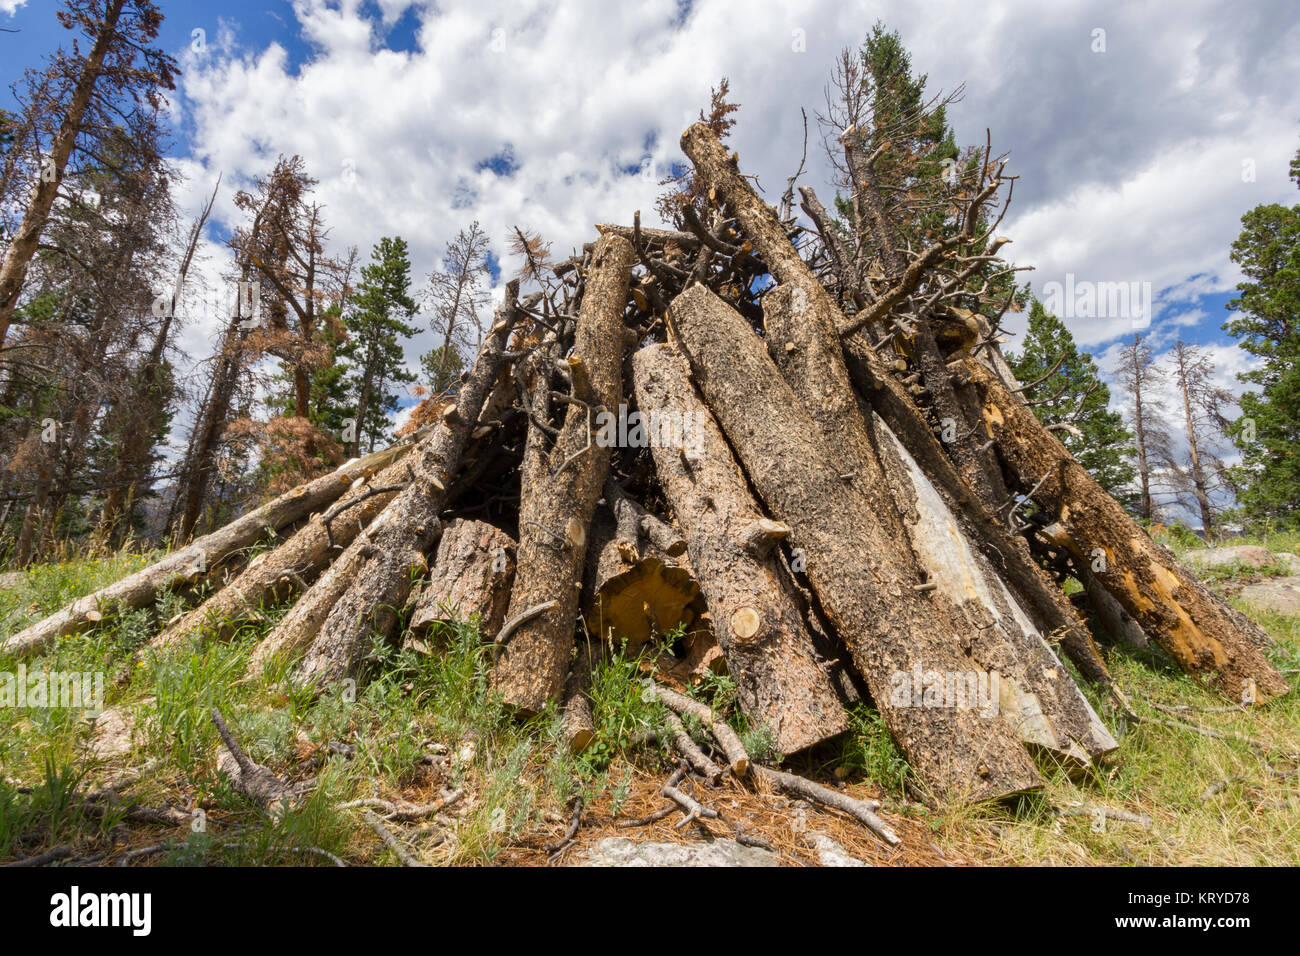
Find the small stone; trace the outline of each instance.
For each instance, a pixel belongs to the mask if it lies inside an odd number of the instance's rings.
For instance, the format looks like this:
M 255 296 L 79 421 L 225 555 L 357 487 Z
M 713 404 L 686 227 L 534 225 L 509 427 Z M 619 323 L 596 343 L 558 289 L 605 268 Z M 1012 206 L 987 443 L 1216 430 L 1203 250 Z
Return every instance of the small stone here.
M 718 839 L 707 843 L 685 844 L 637 842 L 624 838 L 606 838 L 588 850 L 581 865 L 615 867 L 779 867 L 779 858 L 776 853 L 758 848 L 745 846 L 734 840 Z
M 808 833 L 805 839 L 817 853 L 820 864 L 826 867 L 864 867 L 872 865 L 851 855 L 843 847 L 825 833 L 819 832 Z
M 1300 577 L 1284 577 L 1271 579 L 1246 586 L 1239 592 L 1238 597 L 1241 602 L 1252 607 L 1284 615 L 1300 615 Z

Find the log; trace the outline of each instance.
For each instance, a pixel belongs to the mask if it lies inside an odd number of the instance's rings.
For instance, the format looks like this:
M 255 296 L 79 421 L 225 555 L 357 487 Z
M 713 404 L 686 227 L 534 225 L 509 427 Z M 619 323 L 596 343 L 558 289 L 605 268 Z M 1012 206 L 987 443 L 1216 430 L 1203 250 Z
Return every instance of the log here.
M 441 530 L 438 516 L 470 435 L 505 364 L 504 349 L 516 315 L 515 286 L 511 286 L 470 372 L 456 394 L 457 415 L 445 416 L 411 454 L 411 481 L 302 598 L 279 628 L 286 644 L 303 643 L 317 621 L 321 622 L 296 671 L 297 679 L 322 687 L 353 672 L 374 636 L 390 636 L 416 576 L 425 564 L 425 554 Z
M 663 652 L 645 668 L 659 680 L 666 680 L 676 686 L 689 688 L 700 683 L 708 674 L 721 675 L 728 672 L 725 658 L 710 627 L 711 623 L 710 615 L 706 612 L 694 628 L 685 635 L 685 644 L 680 656 L 668 651 Z
M 971 707 L 920 705 L 907 690 L 908 675 L 981 675 L 968 653 L 975 636 L 965 624 L 951 619 L 929 591 L 916 591 L 917 580 L 903 571 L 911 562 L 906 542 L 890 538 L 857 492 L 843 480 L 841 468 L 819 429 L 785 381 L 748 323 L 703 286 L 694 285 L 672 301 L 671 326 L 687 354 L 700 391 L 769 514 L 791 527 L 790 541 L 806 565 L 806 575 L 838 636 L 846 644 L 888 728 L 933 799 L 978 801 L 1041 787 L 1042 779 L 1011 727 L 999 717 Z
M 516 542 L 509 535 L 492 525 L 477 520 L 455 519 L 447 525 L 439 542 L 429 579 L 422 592 L 409 624 L 410 633 L 417 637 L 425 635 L 435 624 L 463 622 L 477 616 L 481 633 L 489 637 L 495 636 L 504 622 L 515 569 Z
M 791 287 L 779 287 L 763 300 L 768 351 L 839 458 L 839 462 L 887 534 L 909 542 L 905 571 L 932 585 L 952 606 L 952 619 L 967 621 L 971 659 L 987 672 L 998 673 L 1001 715 L 1025 743 L 1048 751 L 1082 769 L 1094 758 L 1114 751 L 1118 745 L 1047 643 L 1002 581 L 991 561 L 970 544 L 952 511 L 917 462 L 869 408 L 860 407 L 845 366 L 835 324 L 839 311 L 822 300 L 801 303 Z
M 406 443 L 393 463 L 370 479 L 358 481 L 329 510 L 316 515 L 275 550 L 256 557 L 230 583 L 165 628 L 150 644 L 156 647 L 173 646 L 194 635 L 201 641 L 229 639 L 244 624 L 261 620 L 265 606 L 284 600 L 306 588 L 355 537 L 395 496 L 408 477 L 403 458 L 413 445 Z
M 792 754 L 843 733 L 849 725 L 846 715 L 793 596 L 787 588 L 778 555 L 771 554 L 771 544 L 790 529 L 762 516 L 720 430 L 694 391 L 686 362 L 671 345 L 654 345 L 637 351 L 632 360 L 637 404 L 643 415 L 678 416 L 693 427 L 692 440 L 705 451 L 692 461 L 670 445 L 652 446 L 659 483 L 686 535 L 688 550 L 707 602 L 716 637 L 735 680 L 740 707 L 754 724 L 768 727 L 774 733 L 780 752 Z
M 678 557 L 687 551 L 686 539 L 675 529 L 658 517 L 648 512 L 625 492 L 617 483 L 610 479 L 605 485 L 605 497 L 614 515 L 618 526 L 620 547 L 629 548 L 635 553 L 642 538 L 669 557 Z
M 584 753 L 595 740 L 596 729 L 587 695 L 591 680 L 592 660 L 590 649 L 585 642 L 578 642 L 576 655 L 566 682 L 562 718 L 562 732 L 570 754 L 577 755 Z
M 672 557 L 647 540 L 642 545 L 630 544 L 613 518 L 603 509 L 598 511 L 591 525 L 581 603 L 587 632 L 615 648 L 622 647 L 625 653 L 633 654 L 652 639 L 669 634 L 679 626 L 688 627 L 695 621 L 700 588 L 688 560 Z
M 1036 628 L 1055 637 L 1087 678 L 1111 685 L 1110 677 L 1086 627 L 1065 598 L 1033 561 L 1025 544 L 985 530 L 989 523 L 963 515 L 971 501 L 994 501 L 993 489 L 1003 489 L 1003 481 L 988 450 L 976 446 L 961 423 L 978 417 L 978 409 L 969 391 L 956 392 L 947 381 L 945 367 L 936 363 L 935 345 L 927 327 L 915 346 L 928 383 L 942 389 L 941 407 L 948 408 L 958 426 L 953 451 L 957 466 L 941 451 L 909 396 L 892 377 L 873 375 L 857 385 L 929 475 L 935 476 L 953 511 L 963 518 L 968 536 L 1000 570 L 1018 599 L 1028 608 Z M 851 326 L 794 248 L 773 209 L 759 198 L 710 129 L 697 122 L 682 135 L 682 148 L 691 159 L 699 175 L 738 220 L 778 282 L 797 291 L 804 306 L 818 314 L 831 317 L 839 331 Z M 883 375 L 883 369 L 860 331 L 843 335 L 846 361 L 852 367 L 856 358 L 859 372 L 868 363 Z M 865 384 L 884 391 L 868 395 Z M 888 402 L 889 408 L 881 409 L 879 401 Z
M 892 846 L 900 845 L 901 839 L 874 811 L 880 807 L 877 803 L 858 800 L 796 775 L 755 764 L 755 775 L 770 786 L 849 814 Z
M 1283 676 L 1268 662 L 1261 649 L 1266 639 L 1255 624 L 1229 612 L 1225 604 L 1177 562 L 1171 552 L 1155 543 L 1073 458 L 1058 439 L 985 366 L 968 359 L 961 363 L 981 397 L 983 418 L 1004 465 L 1024 493 L 1033 490 L 1033 501 L 1060 525 L 1072 545 L 1075 562 L 1106 567 L 1095 576 L 1144 634 L 1169 654 L 1186 673 L 1203 676 L 1228 699 L 1239 702 L 1252 681 L 1256 699 L 1262 702 L 1290 690 Z
M 492 675 L 492 685 L 508 705 L 524 713 L 537 713 L 561 693 L 572 649 L 589 527 L 608 472 L 610 449 L 596 442 L 594 416 L 600 410 L 616 410 L 620 402 L 622 361 L 631 334 L 622 323 L 634 254 L 630 243 L 618 237 L 603 237 L 596 245 L 578 315 L 573 352 L 568 360 L 576 398 L 588 402 L 588 408 L 570 405 L 555 443 L 535 423 L 530 423 L 521 474 L 519 563 L 507 616 L 552 599 L 556 606 L 522 624 L 504 647 Z M 545 384 L 546 372 L 541 373 L 536 396 Z
M 401 446 L 395 446 L 344 464 L 330 473 L 306 483 L 253 510 L 220 529 L 197 540 L 148 567 L 80 599 L 7 639 L 2 647 L 5 653 L 24 656 L 46 649 L 59 637 L 74 634 L 108 617 L 152 604 L 162 589 L 194 583 L 212 574 L 226 558 L 262 539 L 268 530 L 278 531 L 340 498 L 354 482 L 378 472 L 406 450 Z
M 1086 679 L 1113 688 L 1113 681 L 1090 632 L 1066 597 L 1036 562 L 1023 539 L 1008 530 L 964 482 L 909 395 L 859 333 L 842 339 L 844 359 L 854 386 L 907 451 L 915 459 L 958 520 L 963 535 L 981 551 L 1042 633 L 1052 635 Z
M 847 330 L 855 324 L 844 319 L 825 288 L 816 280 L 788 238 L 774 210 L 759 197 L 712 130 L 704 122 L 696 122 L 683 133 L 680 146 L 694 164 L 697 177 L 710 188 L 710 194 L 734 216 L 777 282 L 800 290 L 808 306 L 841 318 L 839 327 Z M 906 346 L 933 397 L 939 414 L 961 423 L 978 419 L 973 397 L 954 388 L 928 323 L 921 322 Z M 964 433 L 969 430 L 962 427 L 951 449 L 960 474 L 986 500 L 996 500 L 1004 494 L 1003 482 L 990 453 Z M 914 260 L 907 271 L 922 270 L 922 261 Z M 870 164 L 865 164 L 864 174 L 871 176 Z
M 1145 634 L 1137 623 L 1111 595 L 1091 568 L 1091 563 L 1073 562 L 1073 572 L 1084 588 L 1084 597 L 1090 610 L 1103 630 L 1112 638 L 1135 649 L 1145 648 L 1149 643 Z M 1072 554 L 1080 550 L 1059 524 L 1054 523 L 1039 530 L 1039 535 L 1059 550 Z

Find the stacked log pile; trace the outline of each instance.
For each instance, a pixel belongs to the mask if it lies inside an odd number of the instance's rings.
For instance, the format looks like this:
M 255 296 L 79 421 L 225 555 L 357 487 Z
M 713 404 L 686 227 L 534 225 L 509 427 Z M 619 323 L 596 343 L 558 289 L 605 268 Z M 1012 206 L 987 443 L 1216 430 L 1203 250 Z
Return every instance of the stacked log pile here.
M 998 350 L 998 310 L 972 311 L 967 277 L 1003 245 L 988 224 L 1002 168 L 987 158 L 978 183 L 953 200 L 951 236 L 918 250 L 891 241 L 876 210 L 869 157 L 847 146 L 862 234 L 853 250 L 810 188 L 800 190 L 810 230 L 763 200 L 706 124 L 694 124 L 681 139 L 706 203 L 686 209 L 682 232 L 609 225 L 576 256 L 532 276 L 539 289 L 524 297 L 512 282 L 477 359 L 458 384 L 438 423 L 399 448 L 352 463 L 7 640 L 6 649 L 32 654 L 116 611 L 149 603 L 163 588 L 224 581 L 199 607 L 169 623 L 155 643 L 224 639 L 270 601 L 297 600 L 256 650 L 254 669 L 276 654 L 297 654 L 296 677 L 321 689 L 356 673 L 376 636 L 436 653 L 438 623 L 473 616 L 494 649 L 493 688 L 521 715 L 563 706 L 570 746 L 579 751 L 592 738 L 584 688 L 596 657 L 618 647 L 660 646 L 660 700 L 690 708 L 661 684 L 725 662 L 747 721 L 769 728 L 781 754 L 799 753 L 846 732 L 849 702 L 869 697 L 932 800 L 986 801 L 1042 786 L 1041 754 L 1070 769 L 1085 769 L 1117 747 L 1073 675 L 1123 703 L 1085 619 L 1060 589 L 1065 574 L 1084 582 L 1091 612 L 1156 646 L 1233 701 L 1264 702 L 1289 688 L 1265 657 L 1266 635 L 1216 598 L 1121 510 L 1031 413 Z M 268 525 L 282 536 L 278 548 L 239 569 L 225 563 Z M 750 764 L 723 727 L 716 726 L 721 762 L 743 776 Z

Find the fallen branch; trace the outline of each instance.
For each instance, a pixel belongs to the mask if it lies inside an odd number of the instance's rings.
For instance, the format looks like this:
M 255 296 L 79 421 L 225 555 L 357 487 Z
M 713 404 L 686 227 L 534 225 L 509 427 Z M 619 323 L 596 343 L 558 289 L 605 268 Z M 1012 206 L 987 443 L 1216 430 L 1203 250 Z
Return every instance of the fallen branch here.
M 705 727 L 718 743 L 727 758 L 732 773 L 739 778 L 745 778 L 751 765 L 747 752 L 735 731 L 723 720 L 714 716 L 710 708 L 703 704 L 647 679 L 646 685 L 653 698 L 680 715 L 690 714 L 700 720 Z
M 828 807 L 848 813 L 891 846 L 898 846 L 902 841 L 897 835 L 874 811 L 879 809 L 879 802 L 858 800 L 825 787 L 799 776 L 759 765 L 753 765 L 758 778 L 775 787 Z
M 387 847 L 395 853 L 404 866 L 411 867 L 427 867 L 427 865 L 414 858 L 401 844 L 397 838 L 372 811 L 366 810 L 364 816 L 367 823 Z

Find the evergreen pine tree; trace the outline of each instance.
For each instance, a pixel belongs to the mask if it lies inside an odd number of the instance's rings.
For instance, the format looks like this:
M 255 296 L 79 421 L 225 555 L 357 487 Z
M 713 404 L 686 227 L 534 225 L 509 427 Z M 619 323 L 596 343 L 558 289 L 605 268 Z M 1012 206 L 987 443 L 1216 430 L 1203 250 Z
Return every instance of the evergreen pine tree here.
M 415 377 L 405 369 L 402 338 L 414 335 L 416 331 L 408 322 L 418 308 L 410 293 L 410 262 L 406 243 L 401 237 L 384 237 L 372 249 L 372 262 L 361 269 L 361 281 L 345 318 L 347 340 L 338 346 L 338 354 L 352 364 L 347 383 L 355 400 L 355 441 L 350 448 L 353 455 L 371 450 L 391 438 L 390 414 L 398 408 L 396 385 L 415 382 Z
M 1240 396 L 1241 415 L 1228 430 L 1242 453 L 1242 463 L 1229 473 L 1246 519 L 1300 527 L 1300 205 L 1268 204 L 1254 208 L 1242 217 L 1243 230 L 1232 246 L 1231 259 L 1240 265 L 1247 279 L 1236 286 L 1240 294 L 1225 306 L 1235 314 L 1222 327 L 1237 338 L 1240 348 L 1261 361 L 1258 367 L 1238 375 L 1239 380 L 1259 387 Z M 1300 150 L 1291 164 L 1291 175 L 1300 186 Z

